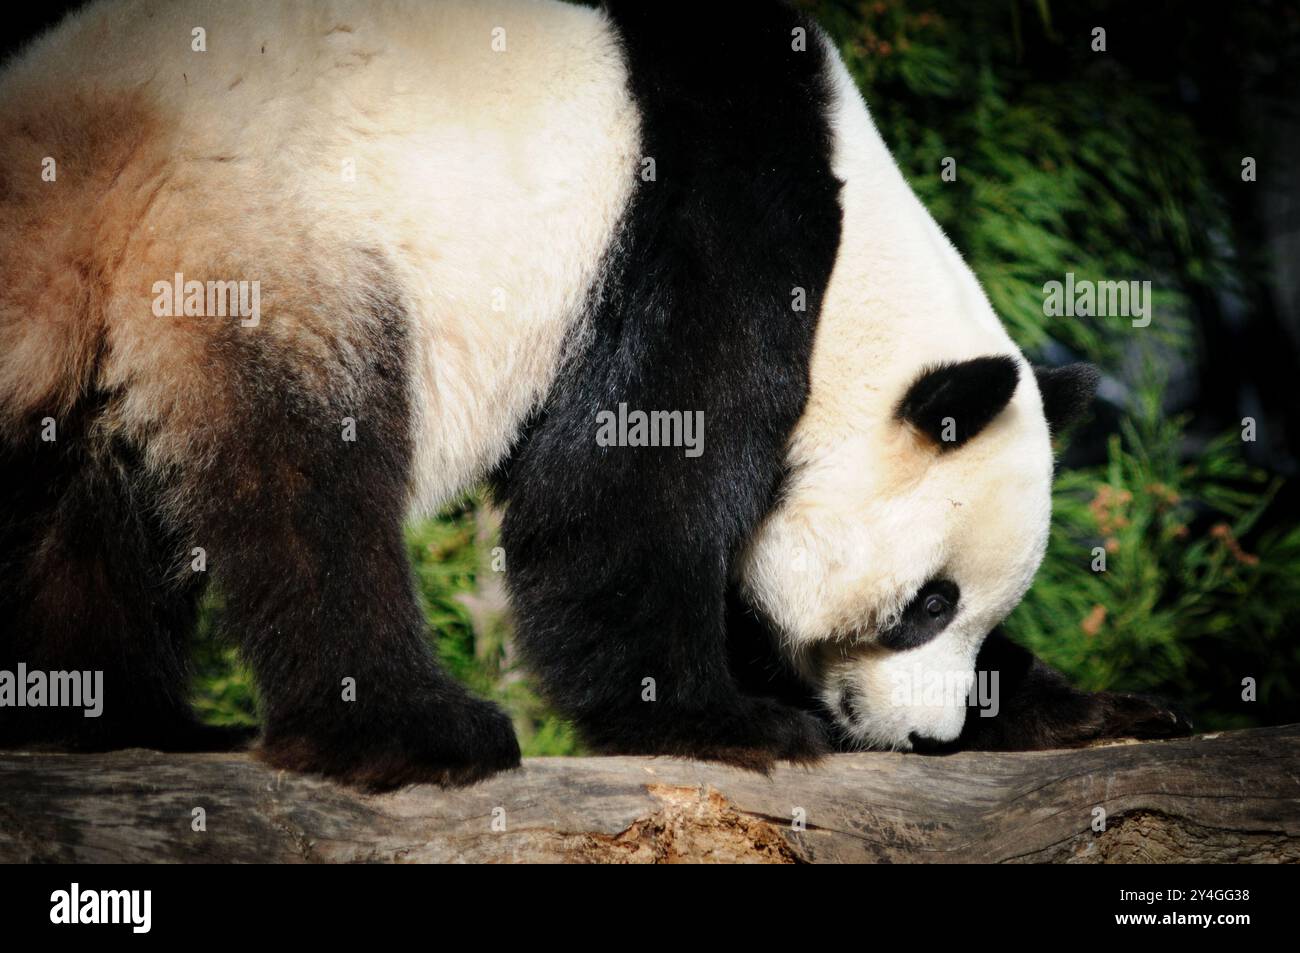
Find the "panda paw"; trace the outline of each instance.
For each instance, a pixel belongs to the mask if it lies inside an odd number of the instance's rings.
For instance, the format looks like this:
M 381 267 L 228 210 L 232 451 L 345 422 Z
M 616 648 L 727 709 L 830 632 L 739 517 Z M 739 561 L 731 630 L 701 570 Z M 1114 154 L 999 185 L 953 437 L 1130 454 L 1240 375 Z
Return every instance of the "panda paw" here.
M 1186 736 L 1192 732 L 1191 721 L 1174 707 L 1150 696 L 1114 692 L 1084 693 L 1079 701 L 1065 704 L 1055 711 L 1049 708 L 1040 714 L 1036 728 L 1041 734 L 1033 744 L 1022 746 L 1031 749 L 1078 747 L 1113 739 L 1155 740 Z
M 1108 740 L 1126 738 L 1153 740 L 1185 736 L 1191 733 L 1192 723 L 1177 707 L 1148 696 L 1114 692 L 1085 693 L 1067 689 L 1017 706 L 1010 706 L 996 716 L 986 718 L 976 711 L 969 711 L 961 738 L 949 750 L 992 750 L 1023 751 L 1081 747 Z
M 736 743 L 712 742 L 691 755 L 696 758 L 719 762 L 762 773 L 768 773 L 776 763 L 813 764 L 831 751 L 824 725 L 811 714 L 768 700 L 762 700 L 748 736 L 736 739 Z
M 520 750 L 510 718 L 497 705 L 465 695 L 424 704 L 424 710 L 370 724 L 365 731 L 349 730 L 347 725 L 323 734 L 282 735 L 269 729 L 258 754 L 259 759 L 277 768 L 302 773 L 316 773 L 375 794 L 412 784 L 428 783 L 446 787 L 465 786 L 520 765 Z
M 672 718 L 673 725 L 640 723 L 611 731 L 611 723 L 607 721 L 600 731 L 588 734 L 596 748 L 608 754 L 663 755 L 718 762 L 762 773 L 768 773 L 778 761 L 810 765 L 831 751 L 826 728 L 821 721 L 809 713 L 771 699 L 746 697 L 717 707 L 659 714 Z
M 1127 738 L 1149 740 L 1181 737 L 1191 734 L 1193 726 L 1189 718 L 1179 709 L 1156 698 L 1135 694 L 1103 692 L 1092 696 L 1095 711 L 1096 733 L 1081 741 Z
M 167 730 L 152 747 L 165 751 L 206 752 L 225 752 L 245 750 L 255 742 L 259 730 L 252 726 L 223 726 L 202 724 L 195 721 Z

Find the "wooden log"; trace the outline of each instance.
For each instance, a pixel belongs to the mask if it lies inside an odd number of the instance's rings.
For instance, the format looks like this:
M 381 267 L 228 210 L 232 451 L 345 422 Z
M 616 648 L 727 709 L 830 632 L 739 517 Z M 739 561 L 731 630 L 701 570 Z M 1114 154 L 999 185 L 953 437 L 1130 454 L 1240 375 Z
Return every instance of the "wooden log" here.
M 641 757 L 540 758 L 471 788 L 451 791 L 422 786 L 370 797 L 319 779 L 274 771 L 244 754 L 165 754 L 135 749 L 107 754 L 0 753 L 0 861 L 131 862 L 567 861 L 572 862 L 1271 862 L 1300 860 L 1300 724 L 1151 743 L 1119 743 L 1078 750 L 1023 753 L 964 753 L 941 757 L 888 753 L 837 755 L 812 768 L 778 767 L 769 777 L 711 764 Z M 203 808 L 205 830 L 194 831 L 195 808 Z

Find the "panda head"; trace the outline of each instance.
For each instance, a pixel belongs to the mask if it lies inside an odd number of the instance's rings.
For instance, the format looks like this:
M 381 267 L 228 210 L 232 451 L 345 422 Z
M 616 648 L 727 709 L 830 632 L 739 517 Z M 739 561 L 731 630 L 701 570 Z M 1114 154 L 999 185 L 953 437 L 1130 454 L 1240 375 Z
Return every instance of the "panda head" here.
M 779 501 L 752 538 L 739 564 L 739 583 L 747 601 L 768 619 L 784 654 L 852 746 L 912 749 L 919 739 L 951 742 L 962 730 L 977 654 L 986 635 L 1018 604 L 1033 578 L 1047 548 L 1054 463 L 1050 435 L 1086 406 L 1096 385 L 1095 370 L 1081 365 L 1036 373 L 1015 348 L 973 274 L 901 176 L 842 65 L 832 58 L 834 171 L 842 183 L 842 238 L 819 316 L 811 364 L 809 401 L 790 441 L 788 477 Z
M 747 595 L 775 624 L 784 652 L 851 746 L 909 749 L 921 742 L 952 742 L 962 731 L 977 655 L 985 637 L 1020 601 L 1042 560 L 1048 537 L 1052 467 L 1049 427 L 1064 426 L 1086 403 L 1096 383 L 1096 372 L 1086 364 L 1028 373 L 1020 357 L 1002 353 L 926 366 L 899 393 L 892 412 L 855 434 L 802 427 L 796 465 L 783 498 L 748 550 L 744 578 Z

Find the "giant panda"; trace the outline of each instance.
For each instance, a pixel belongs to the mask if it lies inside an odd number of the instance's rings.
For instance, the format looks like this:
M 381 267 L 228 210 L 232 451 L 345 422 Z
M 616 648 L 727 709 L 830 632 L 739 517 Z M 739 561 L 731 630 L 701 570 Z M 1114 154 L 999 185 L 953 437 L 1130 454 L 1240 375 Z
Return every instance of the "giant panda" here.
M 486 480 L 505 507 L 502 541 L 522 656 L 552 700 L 597 751 L 696 756 L 762 769 L 779 759 L 810 762 L 833 748 L 1038 747 L 1127 733 L 1166 735 L 1186 729 L 1176 714 L 1147 699 L 1080 693 L 992 630 L 1024 594 L 1044 553 L 1050 514 L 1051 434 L 1088 402 L 1093 371 L 1031 369 L 1003 329 L 971 272 L 905 183 L 832 45 L 805 16 L 774 0 L 680 4 L 612 0 L 600 9 L 547 0 L 175 0 L 100 0 L 82 8 L 3 67 L 0 101 L 0 669 L 103 672 L 103 713 L 0 707 L 0 743 L 179 749 L 227 746 L 238 739 L 198 723 L 186 702 L 187 646 L 205 586 L 220 590 L 227 626 L 258 680 L 265 761 L 378 789 L 416 781 L 465 783 L 519 763 L 508 717 L 449 678 L 432 656 L 411 581 L 401 526 Z M 909 672 L 970 672 L 992 664 L 1007 675 L 997 719 L 967 718 L 962 699 L 901 703 L 891 688 Z M 612 414 L 702 423 L 694 441 L 597 438 Z

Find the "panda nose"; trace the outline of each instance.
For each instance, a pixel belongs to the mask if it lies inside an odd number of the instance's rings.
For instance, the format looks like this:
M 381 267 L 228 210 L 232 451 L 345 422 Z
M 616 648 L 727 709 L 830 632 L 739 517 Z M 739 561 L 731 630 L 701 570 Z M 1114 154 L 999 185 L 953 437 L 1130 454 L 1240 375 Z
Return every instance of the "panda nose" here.
M 919 734 L 915 732 L 910 732 L 908 738 L 914 753 L 930 755 L 940 755 L 954 753 L 957 749 L 956 741 L 944 741 Z

